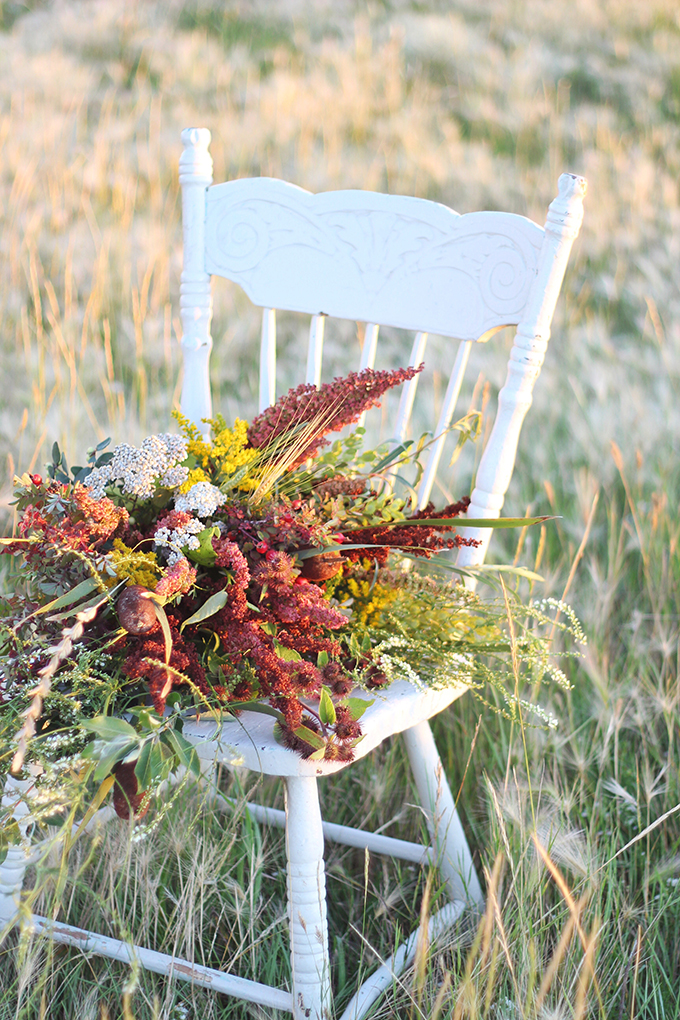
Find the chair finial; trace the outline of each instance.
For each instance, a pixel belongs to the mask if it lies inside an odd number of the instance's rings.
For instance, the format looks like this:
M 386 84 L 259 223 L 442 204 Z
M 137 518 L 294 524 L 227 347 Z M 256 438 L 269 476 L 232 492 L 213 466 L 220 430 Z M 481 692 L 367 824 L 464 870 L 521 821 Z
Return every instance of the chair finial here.
M 587 188 L 587 182 L 585 178 L 569 173 L 562 173 L 558 181 L 558 195 L 549 206 L 546 222 L 546 229 L 562 237 L 575 239 L 579 232 L 583 217 L 583 201 Z
M 209 151 L 211 132 L 205 128 L 187 128 L 182 131 L 181 138 L 184 149 L 179 161 L 180 173 L 180 184 L 190 183 L 199 183 L 207 186 L 212 183 L 213 163 Z

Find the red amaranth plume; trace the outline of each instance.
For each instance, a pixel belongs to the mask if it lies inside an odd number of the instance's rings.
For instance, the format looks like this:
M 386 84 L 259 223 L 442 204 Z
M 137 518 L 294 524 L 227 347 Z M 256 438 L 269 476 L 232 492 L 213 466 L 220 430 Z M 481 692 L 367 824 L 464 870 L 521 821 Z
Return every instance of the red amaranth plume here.
M 451 532 L 455 526 L 451 525 L 428 526 L 424 525 L 409 525 L 409 521 L 453 518 L 465 513 L 470 502 L 470 498 L 466 497 L 437 511 L 431 502 L 426 507 L 396 526 L 382 524 L 353 530 L 345 532 L 345 540 L 355 545 L 365 542 L 368 548 L 356 548 L 342 553 L 346 558 L 354 562 L 367 558 L 378 561 L 380 565 L 385 565 L 391 548 L 396 548 L 429 559 L 432 554 L 443 549 L 452 549 L 464 546 L 479 546 L 479 540 L 464 537 L 458 534 L 447 538 L 440 532 Z
M 319 448 L 326 444 L 324 437 L 358 420 L 364 411 L 379 404 L 380 399 L 386 391 L 412 378 L 424 368 L 422 364 L 417 367 L 400 368 L 392 371 L 378 371 L 368 368 L 359 373 L 350 373 L 346 378 L 338 377 L 330 383 L 322 384 L 318 391 L 313 384 L 303 384 L 291 390 L 270 407 L 254 418 L 248 429 L 248 440 L 251 447 L 262 449 L 294 427 L 318 422 L 319 426 L 305 443 L 295 462 L 288 465 L 291 469 L 316 454 Z

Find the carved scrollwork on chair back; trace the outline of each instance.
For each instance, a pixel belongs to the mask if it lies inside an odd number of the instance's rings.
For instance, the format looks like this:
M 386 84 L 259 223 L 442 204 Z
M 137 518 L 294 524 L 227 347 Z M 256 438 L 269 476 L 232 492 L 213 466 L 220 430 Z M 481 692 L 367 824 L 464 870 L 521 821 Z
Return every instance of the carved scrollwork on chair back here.
M 444 206 L 418 199 L 350 191 L 314 195 L 279 180 L 257 179 L 231 182 L 208 189 L 206 228 L 206 271 L 236 281 L 256 305 L 365 321 L 475 340 L 521 318 L 538 262 L 544 230 L 520 216 L 498 213 L 475 213 L 461 216 Z

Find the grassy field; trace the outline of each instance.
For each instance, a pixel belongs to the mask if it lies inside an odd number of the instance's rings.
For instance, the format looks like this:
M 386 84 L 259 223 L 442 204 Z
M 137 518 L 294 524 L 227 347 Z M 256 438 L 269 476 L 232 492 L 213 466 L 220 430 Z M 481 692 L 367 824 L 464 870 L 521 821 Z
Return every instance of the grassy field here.
M 1 1 L 0 10 L 0 500 L 4 528 L 10 528 L 13 473 L 43 467 L 55 438 L 75 461 L 94 437 L 133 441 L 166 428 L 179 392 L 180 205 L 176 170 L 181 127 L 204 124 L 212 130 L 216 180 L 253 174 L 283 176 L 310 190 L 358 187 L 437 199 L 459 211 L 497 207 L 543 220 L 562 169 L 584 174 L 590 180 L 583 231 L 574 251 L 506 510 L 557 514 L 540 551 L 541 593 L 560 596 L 565 586 L 589 636 L 585 656 L 568 667 L 573 690 L 540 695 L 560 720 L 558 731 L 518 730 L 468 696 L 437 722 L 437 738 L 487 890 L 489 910 L 481 929 L 457 928 L 393 989 L 374 1012 L 378 1018 L 680 1018 L 680 901 L 679 552 L 680 344 L 680 15 L 676 0 L 544 0 L 242 1 Z M 243 819 L 242 790 L 234 789 L 234 816 L 216 816 L 179 797 L 147 834 L 114 824 L 73 858 L 61 918 L 267 981 L 287 981 L 282 838 Z M 167 1020 L 265 1016 L 259 1009 L 60 949 L 48 949 L 28 939 L 5 945 L 0 963 L 0 1018 Z M 353 993 L 357 967 L 368 967 L 417 921 L 424 890 L 434 911 L 441 894 L 436 875 L 329 846 L 331 940 L 339 1005 Z M 402 749 L 396 742 L 323 788 L 324 803 L 333 818 L 416 839 L 422 822 L 404 778 Z M 215 289 L 214 405 L 228 418 L 255 408 L 259 312 L 226 283 Z M 490 383 L 489 410 L 503 376 L 508 336 L 475 351 L 469 385 Z M 303 325 L 293 316 L 281 316 L 282 387 L 296 377 Z M 423 383 L 435 407 L 443 393 L 447 344 L 439 339 Z M 328 378 L 348 344 L 360 344 L 353 325 L 329 325 Z M 61 866 L 55 859 L 43 873 L 37 907 L 47 910 Z M 384 365 L 405 360 L 405 337 L 388 332 Z M 529 534 L 518 559 L 532 568 L 539 557 L 538 536 Z M 251 777 L 259 798 L 280 805 L 280 790 Z M 533 832 L 549 850 L 553 872 L 536 851 Z

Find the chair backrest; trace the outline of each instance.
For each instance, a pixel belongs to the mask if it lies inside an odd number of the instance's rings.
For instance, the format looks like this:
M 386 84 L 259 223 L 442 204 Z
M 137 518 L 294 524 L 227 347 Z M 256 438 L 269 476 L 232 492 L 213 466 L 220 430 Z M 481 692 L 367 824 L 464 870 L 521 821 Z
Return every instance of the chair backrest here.
M 458 214 L 441 204 L 421 199 L 350 190 L 313 195 L 289 183 L 269 178 L 241 179 L 213 186 L 208 129 L 185 129 L 179 169 L 183 203 L 184 263 L 181 282 L 184 365 L 182 412 L 198 424 L 211 414 L 209 371 L 212 274 L 238 282 L 253 303 L 263 308 L 260 359 L 260 410 L 274 402 L 276 394 L 276 308 L 311 315 L 305 382 L 320 385 L 325 318 L 329 316 L 366 322 L 360 365 L 347 365 L 347 370 L 373 367 L 381 324 L 416 331 L 409 364 L 422 362 L 429 333 L 455 338 L 459 342 L 426 469 L 418 492 L 420 505 L 427 504 L 441 456 L 446 430 L 451 423 L 472 344 L 486 339 L 507 325 L 517 325 L 505 386 L 500 390 L 496 419 L 479 466 L 468 516 L 486 519 L 499 516 L 512 474 L 520 431 L 548 345 L 551 321 L 573 241 L 581 226 L 586 180 L 563 173 L 544 228 L 519 215 L 496 212 Z M 398 418 L 392 433 L 396 440 L 405 438 L 419 376 L 403 386 Z M 467 566 L 483 561 L 491 530 L 466 531 L 483 542 L 478 548 L 463 548 L 458 561 Z

